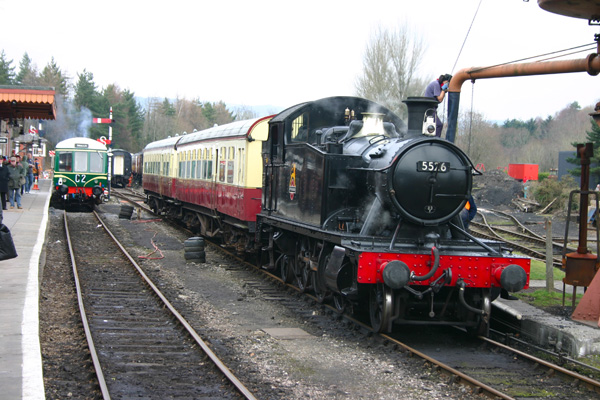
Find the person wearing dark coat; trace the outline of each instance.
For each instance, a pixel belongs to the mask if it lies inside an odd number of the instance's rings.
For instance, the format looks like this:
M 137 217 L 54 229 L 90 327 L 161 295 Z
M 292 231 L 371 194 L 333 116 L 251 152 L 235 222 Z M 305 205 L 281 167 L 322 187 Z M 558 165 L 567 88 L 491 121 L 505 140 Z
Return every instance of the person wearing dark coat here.
M 22 165 L 18 164 L 17 157 L 14 156 L 10 158 L 10 165 L 6 166 L 9 172 L 9 200 L 11 209 L 13 209 L 16 201 L 18 209 L 22 209 L 21 202 L 21 195 L 20 191 L 26 179 L 25 178 L 26 172 Z
M 8 185 L 9 179 L 9 174 L 8 165 L 9 163 L 6 157 L 3 157 L 2 162 L 0 166 L 0 198 L 3 210 L 7 210 Z

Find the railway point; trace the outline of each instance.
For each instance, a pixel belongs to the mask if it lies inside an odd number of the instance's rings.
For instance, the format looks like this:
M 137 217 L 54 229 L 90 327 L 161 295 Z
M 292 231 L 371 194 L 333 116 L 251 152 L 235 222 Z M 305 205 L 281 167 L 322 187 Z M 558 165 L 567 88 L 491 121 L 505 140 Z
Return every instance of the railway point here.
M 0 399 L 45 399 L 41 351 L 39 336 L 39 291 L 44 263 L 44 243 L 47 229 L 51 179 L 40 179 L 38 183 L 39 189 L 22 196 L 22 210 L 8 208 L 3 214 L 3 221 L 11 231 L 18 254 L 17 258 L 0 262 L 3 277 L 0 281 L 0 319 L 2 326 L 0 337 Z M 499 298 L 493 304 L 492 314 L 501 312 L 512 317 L 533 341 L 541 345 L 551 344 L 572 356 L 580 356 L 592 354 L 600 354 L 600 328 L 587 325 L 551 315 L 520 301 L 503 300 Z M 543 287 L 546 281 L 530 281 L 530 287 Z M 562 282 L 556 282 L 556 288 L 562 291 Z M 566 291 L 572 293 L 572 287 L 567 286 Z

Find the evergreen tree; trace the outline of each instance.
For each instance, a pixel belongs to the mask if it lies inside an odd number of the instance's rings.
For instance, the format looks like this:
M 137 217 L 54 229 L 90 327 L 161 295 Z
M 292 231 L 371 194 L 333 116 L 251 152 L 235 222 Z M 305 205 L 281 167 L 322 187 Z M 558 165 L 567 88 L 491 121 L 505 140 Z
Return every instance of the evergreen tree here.
M 0 85 L 13 85 L 15 82 L 15 73 L 14 71 L 16 67 L 12 66 L 13 60 L 8 60 L 3 49 L 0 53 Z
M 15 80 L 17 84 L 23 85 L 34 86 L 38 85 L 39 80 L 37 75 L 37 71 L 32 61 L 28 55 L 28 53 L 24 53 L 19 65 L 19 72 L 17 75 Z
M 48 64 L 42 71 L 40 75 L 40 85 L 54 87 L 57 94 L 67 97 L 68 93 L 68 77 L 63 74 L 60 68 L 56 63 L 53 56 L 51 60 Z
M 167 98 L 165 98 L 161 106 L 161 110 L 163 115 L 169 117 L 173 117 L 176 115 L 176 111 L 174 107 L 171 103 Z
M 144 144 L 142 139 L 142 135 L 144 122 L 144 112 L 138 104 L 135 99 L 134 93 L 130 92 L 129 90 L 121 91 L 114 85 L 109 85 L 104 96 L 112 105 L 113 111 L 113 118 L 115 121 L 113 127 L 113 148 L 121 148 L 134 153 L 140 151 Z

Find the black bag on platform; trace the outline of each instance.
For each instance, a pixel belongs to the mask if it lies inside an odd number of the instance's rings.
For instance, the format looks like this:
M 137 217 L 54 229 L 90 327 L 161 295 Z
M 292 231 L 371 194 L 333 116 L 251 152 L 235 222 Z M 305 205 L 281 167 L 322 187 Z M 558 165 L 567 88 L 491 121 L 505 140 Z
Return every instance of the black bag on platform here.
M 17 253 L 14 244 L 10 231 L 6 225 L 2 224 L 0 227 L 0 260 L 4 260 L 11 259 L 17 257 Z

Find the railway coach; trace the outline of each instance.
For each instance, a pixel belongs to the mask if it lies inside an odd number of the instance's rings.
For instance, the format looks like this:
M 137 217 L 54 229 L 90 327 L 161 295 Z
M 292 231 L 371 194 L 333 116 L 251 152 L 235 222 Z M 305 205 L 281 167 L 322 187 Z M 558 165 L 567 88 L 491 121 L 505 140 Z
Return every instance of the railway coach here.
M 202 234 L 209 237 L 219 236 L 229 243 L 235 243 L 240 251 L 251 250 L 254 246 L 252 233 L 256 231 L 256 216 L 261 212 L 262 182 L 262 145 L 268 134 L 268 123 L 271 117 L 265 117 L 235 122 L 184 135 L 171 137 L 148 144 L 143 151 L 143 187 L 149 206 L 156 212 L 162 212 L 182 220 L 192 229 L 199 229 Z
M 125 150 L 121 149 L 111 149 L 112 156 L 111 169 L 111 183 L 112 187 L 118 187 L 123 188 L 129 185 L 132 174 L 132 154 Z

